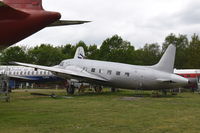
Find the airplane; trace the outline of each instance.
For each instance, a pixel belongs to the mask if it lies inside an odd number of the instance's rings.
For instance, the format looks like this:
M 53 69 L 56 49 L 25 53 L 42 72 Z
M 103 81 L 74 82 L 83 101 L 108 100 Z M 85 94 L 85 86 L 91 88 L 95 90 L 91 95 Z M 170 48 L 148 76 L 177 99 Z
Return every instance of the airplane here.
M 25 82 L 32 83 L 36 83 L 53 82 L 63 82 L 64 85 L 64 81 L 63 79 L 56 76 L 51 73 L 51 72 L 38 69 L 39 70 L 35 70 L 34 68 L 19 66 L 0 66 L 0 74 L 1 76 L 4 75 L 9 78 L 9 88 L 13 89 L 17 86 L 19 86 L 19 83 Z
M 40 69 L 36 70 L 34 68 L 19 66 L 0 66 L 0 73 L 1 75 L 4 74 L 10 78 L 14 79 L 18 79 L 28 81 L 28 80 L 31 81 L 53 81 L 59 78 L 57 77 L 50 72 L 49 71 L 41 70 Z
M 173 72 L 176 49 L 175 45 L 169 45 L 169 46 L 160 60 L 156 65 L 150 66 L 144 66 L 132 65 L 120 63 L 109 62 L 105 61 L 91 60 L 82 58 L 84 55 L 84 51 L 81 46 L 77 51 L 81 51 L 81 55 L 76 57 L 77 58 L 71 59 L 63 60 L 60 64 L 52 67 L 38 65 L 16 62 L 11 62 L 11 64 L 19 65 L 48 71 L 52 72 L 55 75 L 62 78 L 67 80 L 71 79 L 75 79 L 81 82 L 88 83 L 92 85 L 97 85 L 100 89 L 103 86 L 107 86 L 113 88 L 131 89 L 142 90 L 163 90 L 177 88 L 188 85 L 188 79 L 175 74 Z M 74 87 L 73 83 L 69 82 L 69 86 L 67 89 L 68 94 L 74 94 Z
M 190 82 L 189 86 L 187 87 L 194 88 L 192 89 L 197 88 L 198 88 L 198 83 L 200 83 L 200 69 L 174 69 L 174 73 L 183 77 L 187 78 Z
M 45 11 L 42 6 L 42 0 L 0 0 L 0 37 L 0 49 L 3 49 L 8 47 L 35 33 L 42 29 L 46 27 L 59 26 L 68 25 L 72 25 L 81 24 L 89 22 L 90 21 L 62 20 L 58 20 L 61 18 L 61 14 L 57 12 L 55 12 Z
M 56 76 L 50 72 L 48 71 L 38 69 L 36 70 L 33 68 L 21 66 L 16 66 L 6 65 L 2 66 L 1 64 L 0 69 L 0 75 L 7 75 L 5 76 L 9 78 L 9 87 L 14 89 L 17 85 L 19 83 L 23 82 L 36 83 L 53 82 L 62 82 L 64 86 L 66 84 L 64 79 L 61 78 Z M 85 57 L 85 54 L 83 48 L 78 48 L 75 54 L 74 58 L 78 58 L 80 59 Z M 79 84 L 77 80 L 75 86 L 78 87 L 82 86 L 80 85 L 86 85 L 84 84 Z M 72 81 L 75 82 L 75 80 Z M 86 84 L 87 86 L 89 85 L 87 84 Z

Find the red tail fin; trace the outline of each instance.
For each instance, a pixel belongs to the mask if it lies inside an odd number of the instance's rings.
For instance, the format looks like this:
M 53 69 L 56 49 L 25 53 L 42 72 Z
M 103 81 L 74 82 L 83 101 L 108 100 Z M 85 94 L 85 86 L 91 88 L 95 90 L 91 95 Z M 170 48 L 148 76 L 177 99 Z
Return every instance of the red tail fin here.
M 25 9 L 41 10 L 43 10 L 42 4 L 42 0 L 3 0 L 3 2 L 10 6 L 14 8 Z

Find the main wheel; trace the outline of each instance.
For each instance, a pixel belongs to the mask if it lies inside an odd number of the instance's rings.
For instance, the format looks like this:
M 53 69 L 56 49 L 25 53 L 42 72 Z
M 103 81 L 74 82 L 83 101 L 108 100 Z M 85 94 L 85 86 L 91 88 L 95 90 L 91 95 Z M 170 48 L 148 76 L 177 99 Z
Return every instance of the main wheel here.
M 111 88 L 111 92 L 116 92 L 116 89 L 115 88 Z
M 162 93 L 165 97 L 167 95 L 167 91 L 164 89 L 163 88 Z
M 95 88 L 94 86 L 95 92 L 99 93 L 102 92 L 102 87 L 100 86 L 96 86 Z
M 72 85 L 67 88 L 67 93 L 71 95 L 73 95 L 75 91 L 75 87 Z

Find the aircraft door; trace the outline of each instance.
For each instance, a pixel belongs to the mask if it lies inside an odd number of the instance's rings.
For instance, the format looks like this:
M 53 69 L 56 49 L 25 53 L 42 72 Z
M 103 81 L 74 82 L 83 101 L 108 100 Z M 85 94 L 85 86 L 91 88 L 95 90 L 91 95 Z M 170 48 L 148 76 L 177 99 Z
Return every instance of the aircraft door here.
M 136 77 L 135 81 L 136 79 L 137 89 L 142 89 L 143 88 L 144 80 L 144 75 L 142 74 L 143 73 L 136 70 L 135 73 Z

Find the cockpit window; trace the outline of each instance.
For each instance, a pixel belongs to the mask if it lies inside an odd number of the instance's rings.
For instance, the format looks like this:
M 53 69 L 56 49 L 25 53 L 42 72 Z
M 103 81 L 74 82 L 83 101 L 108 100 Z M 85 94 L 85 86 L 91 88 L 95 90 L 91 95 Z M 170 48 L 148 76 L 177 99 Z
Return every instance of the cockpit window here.
M 63 66 L 64 66 L 64 62 L 62 62 L 58 65 Z

